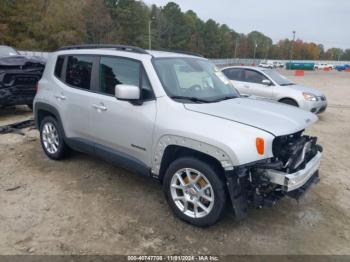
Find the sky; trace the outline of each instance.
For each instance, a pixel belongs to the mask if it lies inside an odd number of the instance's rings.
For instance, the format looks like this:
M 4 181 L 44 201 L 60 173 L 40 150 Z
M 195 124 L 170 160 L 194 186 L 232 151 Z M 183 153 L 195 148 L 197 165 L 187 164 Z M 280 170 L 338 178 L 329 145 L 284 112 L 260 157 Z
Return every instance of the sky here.
M 350 47 L 350 0 L 172 0 L 181 7 L 182 11 L 193 10 L 203 20 L 213 19 L 220 24 L 226 24 L 231 28 L 237 32 L 246 34 L 254 30 L 260 31 L 269 37 L 275 42 L 281 39 L 292 38 L 294 29 L 296 32 L 296 38 L 308 42 L 314 42 L 318 44 L 323 44 L 326 48 L 337 47 L 345 49 Z M 158 6 L 165 6 L 169 1 L 167 0 L 143 0 L 147 5 L 154 4 Z

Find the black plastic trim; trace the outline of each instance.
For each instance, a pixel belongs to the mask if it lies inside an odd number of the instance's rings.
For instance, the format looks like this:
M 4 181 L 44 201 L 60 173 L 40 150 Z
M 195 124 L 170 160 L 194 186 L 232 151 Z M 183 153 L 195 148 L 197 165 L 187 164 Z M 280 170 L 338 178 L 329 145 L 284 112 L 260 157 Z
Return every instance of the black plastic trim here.
M 94 144 L 94 154 L 99 157 L 107 161 L 117 165 L 131 171 L 134 171 L 142 175 L 147 176 L 151 176 L 151 169 L 143 163 L 137 159 L 124 153 L 118 151 L 102 145 L 96 144 Z
M 61 127 L 63 127 L 62 124 L 60 116 L 57 109 L 54 107 L 48 104 L 40 102 L 36 102 L 34 106 L 34 116 L 35 126 L 39 129 L 40 126 L 38 116 L 38 111 L 41 110 L 46 111 L 54 115 L 58 122 Z M 63 128 L 62 129 L 63 131 Z

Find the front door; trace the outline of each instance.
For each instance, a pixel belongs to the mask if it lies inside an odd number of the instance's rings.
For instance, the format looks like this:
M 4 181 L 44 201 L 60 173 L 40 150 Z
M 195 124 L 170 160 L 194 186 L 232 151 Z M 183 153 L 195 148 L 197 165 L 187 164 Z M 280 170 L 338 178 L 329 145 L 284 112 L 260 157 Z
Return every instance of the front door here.
M 151 153 L 153 132 L 156 114 L 156 101 L 154 98 L 153 92 L 141 62 L 129 59 L 116 57 L 106 57 L 102 56 L 99 65 L 99 86 L 95 87 L 97 92 L 91 102 L 92 114 L 92 120 L 91 127 L 93 131 L 94 141 L 96 145 L 95 149 L 97 153 L 101 150 L 106 150 L 118 154 L 126 159 L 140 161 L 144 164 L 149 166 L 151 159 Z M 135 85 L 141 88 L 143 103 L 139 105 L 126 101 L 117 100 L 115 96 L 115 86 L 118 84 Z
M 254 70 L 248 69 L 244 69 L 244 81 L 243 88 L 245 89 L 245 93 L 249 95 L 255 96 L 262 99 L 272 99 L 273 93 L 273 86 L 269 86 L 262 83 L 264 79 L 265 80 L 269 80 L 262 74 Z

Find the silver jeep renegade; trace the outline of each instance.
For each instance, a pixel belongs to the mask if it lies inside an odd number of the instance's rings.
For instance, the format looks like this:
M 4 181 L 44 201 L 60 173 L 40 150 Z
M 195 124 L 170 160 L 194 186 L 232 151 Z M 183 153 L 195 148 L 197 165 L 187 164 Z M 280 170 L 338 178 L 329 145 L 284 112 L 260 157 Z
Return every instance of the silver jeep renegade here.
M 220 70 L 206 59 L 193 54 L 147 51 L 140 48 L 120 45 L 86 45 L 61 48 L 49 56 L 43 76 L 38 85 L 38 90 L 34 103 L 35 120 L 40 131 L 42 148 L 48 157 L 55 160 L 65 157 L 71 149 L 95 155 L 141 174 L 155 178 L 162 183 L 167 200 L 176 216 L 196 226 L 209 226 L 218 221 L 230 203 L 237 219 L 245 218 L 249 207 L 261 208 L 272 205 L 285 196 L 298 199 L 313 184 L 317 182 L 322 149 L 317 143 L 317 138 L 303 135 L 304 130 L 318 119 L 315 115 L 291 106 L 241 97 Z

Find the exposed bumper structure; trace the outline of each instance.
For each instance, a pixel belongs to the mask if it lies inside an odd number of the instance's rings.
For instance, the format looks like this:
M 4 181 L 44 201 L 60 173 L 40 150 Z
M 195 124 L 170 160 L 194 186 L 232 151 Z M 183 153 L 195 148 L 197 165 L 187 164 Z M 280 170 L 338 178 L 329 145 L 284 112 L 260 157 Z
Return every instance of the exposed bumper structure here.
M 286 193 L 297 189 L 301 187 L 308 182 L 311 177 L 315 174 L 319 167 L 321 159 L 322 154 L 318 151 L 317 155 L 306 164 L 305 168 L 294 173 L 290 174 L 275 170 L 266 170 L 266 174 L 269 178 L 271 183 L 272 183 L 283 186 Z
M 318 171 L 322 155 L 322 147 L 316 143 L 318 138 L 306 136 L 301 136 L 301 132 L 290 135 L 277 137 L 274 142 L 274 151 L 275 158 L 237 167 L 230 171 L 225 172 L 227 180 L 227 187 L 236 218 L 241 219 L 246 217 L 249 204 L 257 208 L 269 207 L 273 206 L 276 202 L 286 196 L 288 196 L 297 200 L 308 191 L 311 186 L 320 181 Z

